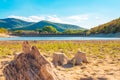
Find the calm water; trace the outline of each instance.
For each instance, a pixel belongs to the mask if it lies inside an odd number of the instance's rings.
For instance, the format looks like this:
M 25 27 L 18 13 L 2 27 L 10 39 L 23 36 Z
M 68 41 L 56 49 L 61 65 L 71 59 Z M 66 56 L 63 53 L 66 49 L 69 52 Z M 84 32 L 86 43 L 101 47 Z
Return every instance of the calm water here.
M 7 38 L 0 38 L 0 41 L 7 40 L 120 40 L 120 38 L 110 38 L 106 37 L 108 38 L 104 37 L 11 37 Z

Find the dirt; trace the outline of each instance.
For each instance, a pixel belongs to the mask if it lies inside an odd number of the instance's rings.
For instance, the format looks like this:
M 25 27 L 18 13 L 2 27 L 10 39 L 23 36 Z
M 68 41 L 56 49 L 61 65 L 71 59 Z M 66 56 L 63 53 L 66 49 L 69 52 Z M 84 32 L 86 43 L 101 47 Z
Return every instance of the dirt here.
M 79 65 L 75 66 L 77 65 L 66 64 L 62 66 L 58 66 L 55 68 L 57 72 L 57 74 L 61 75 L 61 77 L 63 77 L 67 79 L 68 80 L 120 80 L 120 59 L 108 59 L 110 58 L 103 59 L 99 59 L 96 57 L 92 57 L 88 58 L 89 62 L 88 64 L 84 64 L 86 63 Z M 0 57 L 0 80 L 5 80 L 4 76 L 2 72 L 3 69 L 5 65 L 9 63 L 9 61 L 11 61 L 12 60 L 14 56 L 10 55 L 5 57 Z M 45 57 L 49 59 L 52 57 Z

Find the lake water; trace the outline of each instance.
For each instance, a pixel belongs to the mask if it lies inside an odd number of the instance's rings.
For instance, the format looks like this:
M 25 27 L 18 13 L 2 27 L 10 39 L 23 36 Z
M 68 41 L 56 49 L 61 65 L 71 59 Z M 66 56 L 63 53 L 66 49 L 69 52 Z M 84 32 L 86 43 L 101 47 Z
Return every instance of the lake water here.
M 120 40 L 120 38 L 113 38 L 109 37 L 111 38 L 107 37 L 16 37 L 2 38 L 1 36 L 0 41 L 11 40 Z

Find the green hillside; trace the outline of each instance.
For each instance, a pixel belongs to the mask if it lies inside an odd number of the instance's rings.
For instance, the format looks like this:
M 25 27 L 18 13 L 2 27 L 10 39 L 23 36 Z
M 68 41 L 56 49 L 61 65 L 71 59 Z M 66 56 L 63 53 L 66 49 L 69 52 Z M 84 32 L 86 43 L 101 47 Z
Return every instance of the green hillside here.
M 0 28 L 5 28 L 11 30 L 20 28 L 24 28 L 25 26 L 33 24 L 33 22 L 28 22 L 21 20 L 13 18 L 7 18 L 5 19 L 0 19 Z
M 75 25 L 66 24 L 56 23 L 48 21 L 42 20 L 44 21 L 41 21 L 37 23 L 35 23 L 31 25 L 25 27 L 24 30 L 32 30 L 41 29 L 46 26 L 52 26 L 58 30 L 58 31 L 62 32 L 67 29 L 74 30 L 85 30 L 85 29 Z M 22 30 L 24 28 L 18 28 Z
M 44 20 L 36 23 L 32 22 L 29 22 L 17 19 L 13 18 L 7 18 L 5 19 L 0 19 L 0 28 L 5 28 L 12 31 L 13 30 L 34 30 L 41 29 L 46 26 L 52 26 L 58 30 L 58 31 L 63 32 L 63 31 L 68 29 L 73 30 L 85 30 L 85 29 L 75 25 L 66 24 L 56 23 L 48 21 L 46 21 Z
M 106 34 L 111 33 L 115 33 L 120 32 L 120 18 L 113 20 L 109 22 L 98 26 L 91 29 L 86 33 L 88 34 L 98 34 L 102 33 Z

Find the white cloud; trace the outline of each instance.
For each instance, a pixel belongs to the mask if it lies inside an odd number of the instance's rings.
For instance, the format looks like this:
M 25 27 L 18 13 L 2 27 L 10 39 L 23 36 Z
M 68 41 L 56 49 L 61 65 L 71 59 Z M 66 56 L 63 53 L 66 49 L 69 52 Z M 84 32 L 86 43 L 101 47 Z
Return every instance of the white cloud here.
M 37 22 L 41 20 L 44 20 L 46 18 L 43 16 L 29 16 L 29 20 L 30 18 L 33 22 Z
M 46 20 L 51 21 L 58 22 L 62 22 L 61 18 L 60 18 L 55 15 L 51 16 L 47 16 Z
M 42 20 L 46 20 L 56 22 L 62 22 L 62 20 L 58 17 L 56 15 L 50 16 L 32 16 L 26 17 L 20 16 L 10 15 L 12 16 L 8 16 L 8 18 L 14 18 L 19 19 L 30 22 L 38 22 Z
M 64 23 L 68 24 L 72 24 L 81 26 L 81 23 L 80 22 L 88 20 L 88 15 L 76 15 L 63 17 L 59 17 L 55 15 L 41 16 L 27 16 L 29 17 L 19 16 L 11 15 L 7 17 L 10 18 L 14 18 L 19 19 L 30 22 L 38 22 L 42 20 L 46 20 L 54 22 Z
M 86 20 L 88 20 L 88 15 L 78 15 L 63 17 L 59 17 L 55 15 L 49 16 L 51 15 L 47 16 L 27 16 L 29 17 L 19 16 L 11 15 L 7 17 L 10 18 L 14 18 L 23 20 L 31 22 L 37 22 L 43 20 L 53 21 L 56 22 L 69 23 L 73 21 L 77 22 L 76 21 L 78 22 Z
M 20 16 L 10 15 L 12 16 L 8 16 L 8 18 L 14 18 L 19 19 L 30 22 L 37 22 L 45 19 L 45 17 L 43 16 L 32 16 L 26 17 Z
M 78 22 L 86 20 L 88 20 L 89 16 L 87 15 L 75 15 L 73 16 L 69 16 L 68 19 L 74 20 Z
M 104 19 L 99 17 L 95 15 L 74 15 L 62 17 L 54 15 L 50 15 L 44 16 L 46 15 L 42 16 L 27 16 L 29 17 L 19 16 L 12 15 L 7 17 L 11 18 L 15 18 L 30 22 L 38 22 L 42 20 L 47 20 L 53 22 L 64 23 L 77 25 L 82 27 L 90 29 L 91 28 L 101 24 L 107 22 L 107 19 Z
M 100 19 L 100 17 L 96 16 L 95 19 Z

